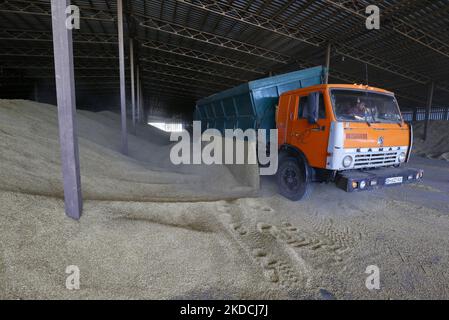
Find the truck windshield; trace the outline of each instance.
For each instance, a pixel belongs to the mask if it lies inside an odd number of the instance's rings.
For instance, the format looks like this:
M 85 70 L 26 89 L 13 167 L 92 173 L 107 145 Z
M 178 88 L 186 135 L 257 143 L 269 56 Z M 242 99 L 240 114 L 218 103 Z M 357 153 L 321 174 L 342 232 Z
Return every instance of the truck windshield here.
M 331 97 L 336 116 L 338 121 L 381 123 L 394 123 L 401 122 L 402 119 L 397 102 L 394 96 L 372 92 L 351 90 L 340 90 L 331 90 Z

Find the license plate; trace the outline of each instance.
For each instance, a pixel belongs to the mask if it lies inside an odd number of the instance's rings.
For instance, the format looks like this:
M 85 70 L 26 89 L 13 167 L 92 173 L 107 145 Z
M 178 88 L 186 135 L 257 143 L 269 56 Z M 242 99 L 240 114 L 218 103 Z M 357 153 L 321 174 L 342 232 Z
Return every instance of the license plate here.
M 387 178 L 385 182 L 386 185 L 390 185 L 395 184 L 403 183 L 403 177 L 394 177 L 390 178 Z

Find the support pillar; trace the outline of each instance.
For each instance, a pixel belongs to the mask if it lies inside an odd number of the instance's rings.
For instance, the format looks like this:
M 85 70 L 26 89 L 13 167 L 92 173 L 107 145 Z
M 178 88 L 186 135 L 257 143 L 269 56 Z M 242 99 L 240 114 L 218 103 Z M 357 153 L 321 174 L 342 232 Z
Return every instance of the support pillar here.
M 135 79 L 134 66 L 135 68 L 134 61 L 134 43 L 133 39 L 130 39 L 130 60 L 131 80 L 131 91 L 132 109 L 132 113 L 133 131 L 135 135 L 136 133 L 136 111 L 135 90 Z
M 140 104 L 141 102 L 140 109 L 141 107 L 140 112 L 141 118 L 140 122 L 145 125 L 147 125 L 147 123 L 148 119 L 147 114 L 145 110 L 145 103 L 144 98 L 142 80 L 140 83 Z
M 330 42 L 327 46 L 326 53 L 326 62 L 325 67 L 326 65 L 325 80 L 325 84 L 328 84 L 329 82 L 330 65 L 331 57 L 331 44 Z
M 122 149 L 122 153 L 126 155 L 128 154 L 128 148 L 127 125 L 126 102 L 125 74 L 124 44 L 123 17 L 123 4 L 122 0 L 117 0 L 118 14 L 118 29 L 119 51 L 119 56 L 120 78 L 120 89 L 121 111 L 121 124 L 122 128 L 121 137 Z
M 81 217 L 82 209 L 82 200 L 79 157 L 78 141 L 77 138 L 75 84 L 74 75 L 73 54 L 72 31 L 66 27 L 66 9 L 70 4 L 70 0 L 51 0 L 53 38 L 55 69 L 55 78 L 57 95 L 59 134 L 61 153 L 62 174 L 63 178 L 65 209 L 67 215 L 72 218 L 77 220 Z
M 142 85 L 141 75 L 140 71 L 140 67 L 141 66 L 137 65 L 137 86 L 138 112 L 138 122 L 141 124 L 148 124 L 144 122 L 146 121 L 145 117 L 144 108 L 144 103 Z
M 428 129 L 430 121 L 430 115 L 433 101 L 433 97 L 435 85 L 436 84 L 432 81 L 429 85 L 427 103 L 425 117 L 424 135 L 423 139 L 426 140 L 428 135 Z
M 137 119 L 140 124 L 141 122 L 141 107 L 140 82 L 140 68 L 138 64 L 136 67 L 136 78 L 137 96 Z

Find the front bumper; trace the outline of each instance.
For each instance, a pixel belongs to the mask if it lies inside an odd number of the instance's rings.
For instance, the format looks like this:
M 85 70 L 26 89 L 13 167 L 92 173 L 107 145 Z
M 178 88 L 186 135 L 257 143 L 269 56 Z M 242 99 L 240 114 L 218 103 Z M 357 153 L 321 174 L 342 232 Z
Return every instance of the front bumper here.
M 396 186 L 416 182 L 421 180 L 423 176 L 423 170 L 411 168 L 379 168 L 381 169 L 365 170 L 357 170 L 343 171 L 337 174 L 336 181 L 337 187 L 347 192 L 367 191 L 384 187 Z

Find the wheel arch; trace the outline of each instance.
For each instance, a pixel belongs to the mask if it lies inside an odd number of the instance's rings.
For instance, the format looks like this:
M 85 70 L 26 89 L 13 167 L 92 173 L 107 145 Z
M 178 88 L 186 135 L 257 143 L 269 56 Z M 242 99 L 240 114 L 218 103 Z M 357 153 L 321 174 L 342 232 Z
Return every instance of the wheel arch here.
M 292 145 L 287 144 L 283 144 L 285 145 L 282 145 L 279 151 L 280 154 L 284 154 L 286 155 L 295 157 L 302 160 L 303 162 L 309 166 L 309 163 L 307 158 L 303 152 L 298 148 Z

